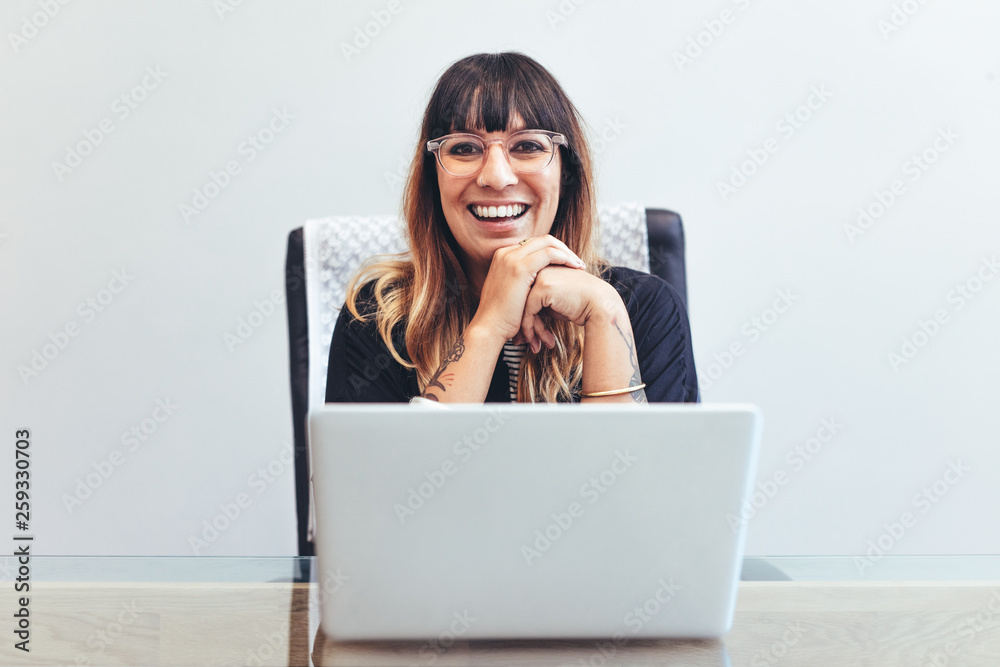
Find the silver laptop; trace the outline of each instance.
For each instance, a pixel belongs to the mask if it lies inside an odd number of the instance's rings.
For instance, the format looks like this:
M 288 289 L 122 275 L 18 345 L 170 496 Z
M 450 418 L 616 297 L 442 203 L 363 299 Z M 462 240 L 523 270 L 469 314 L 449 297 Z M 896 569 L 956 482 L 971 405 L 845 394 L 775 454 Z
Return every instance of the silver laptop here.
M 515 405 L 424 408 L 412 405 L 327 405 L 310 413 L 310 438 L 316 508 L 317 579 L 329 594 L 321 595 L 321 626 L 333 640 L 565 638 L 716 638 L 731 627 L 745 539 L 741 508 L 754 480 L 762 420 L 756 406 L 671 404 L 640 406 Z

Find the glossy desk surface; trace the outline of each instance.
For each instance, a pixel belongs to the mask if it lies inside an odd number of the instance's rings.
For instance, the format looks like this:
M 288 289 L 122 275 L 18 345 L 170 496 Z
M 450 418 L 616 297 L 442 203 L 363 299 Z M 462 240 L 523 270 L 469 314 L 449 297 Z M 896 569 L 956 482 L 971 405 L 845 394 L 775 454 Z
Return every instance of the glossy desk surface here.
M 1 665 L 488 665 L 492 664 L 760 666 L 791 665 L 896 665 L 914 667 L 929 665 L 1000 666 L 1000 556 L 887 556 L 861 569 L 852 557 L 751 557 L 745 558 L 733 629 L 722 641 L 571 640 L 335 643 L 325 638 L 318 627 L 319 598 L 336 585 L 329 574 L 315 572 L 312 558 L 100 557 L 32 557 L 30 565 L 30 653 L 15 649 L 18 564 L 11 558 L 0 559 L 3 594 Z

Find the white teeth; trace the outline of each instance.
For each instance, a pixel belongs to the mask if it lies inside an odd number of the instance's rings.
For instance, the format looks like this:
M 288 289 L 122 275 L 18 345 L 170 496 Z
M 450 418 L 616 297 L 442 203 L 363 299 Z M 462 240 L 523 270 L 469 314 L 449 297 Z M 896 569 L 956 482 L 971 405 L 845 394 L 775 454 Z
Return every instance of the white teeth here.
M 526 206 L 517 204 L 519 205 L 487 206 L 483 206 L 477 205 L 473 207 L 476 215 L 481 218 L 494 217 L 503 218 L 517 216 L 523 213 L 526 209 Z

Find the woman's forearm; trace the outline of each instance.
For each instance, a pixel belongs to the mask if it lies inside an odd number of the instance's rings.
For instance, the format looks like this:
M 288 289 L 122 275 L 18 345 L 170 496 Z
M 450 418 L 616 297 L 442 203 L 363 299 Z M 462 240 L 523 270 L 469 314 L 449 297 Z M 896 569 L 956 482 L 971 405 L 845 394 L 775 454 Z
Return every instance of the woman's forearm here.
M 640 385 L 642 382 L 633 334 L 628 313 L 616 292 L 617 302 L 605 308 L 597 309 L 589 316 L 585 325 L 582 394 L 623 389 Z M 632 403 L 647 403 L 644 390 L 640 389 L 635 391 L 616 395 L 580 399 L 585 402 Z
M 444 403 L 481 403 L 485 401 L 504 341 L 471 323 L 453 345 L 421 395 L 424 398 Z

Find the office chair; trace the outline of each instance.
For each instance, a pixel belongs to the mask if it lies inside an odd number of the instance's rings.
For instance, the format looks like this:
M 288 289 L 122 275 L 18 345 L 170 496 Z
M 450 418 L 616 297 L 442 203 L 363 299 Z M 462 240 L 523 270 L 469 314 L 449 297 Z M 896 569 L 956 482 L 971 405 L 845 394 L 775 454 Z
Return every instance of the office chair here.
M 347 282 L 363 261 L 373 255 L 405 251 L 405 235 L 399 219 L 391 216 L 329 218 L 311 221 L 289 233 L 285 269 L 293 423 L 298 549 L 300 557 L 315 554 L 310 532 L 310 475 L 306 417 L 310 407 L 323 404 L 325 397 L 326 371 L 333 328 L 344 300 Z M 599 207 L 602 254 L 614 265 L 625 266 L 657 275 L 674 287 L 686 305 L 685 250 L 682 221 L 677 213 L 663 209 L 646 209 L 634 204 Z

